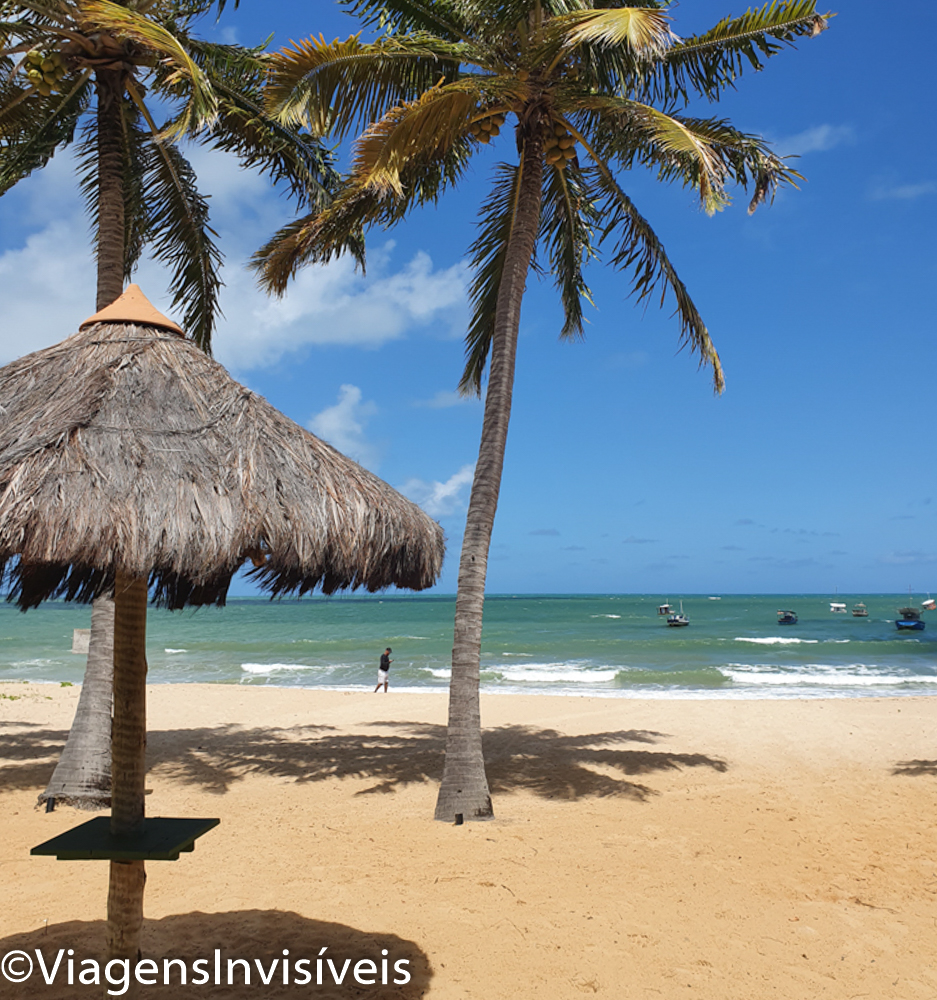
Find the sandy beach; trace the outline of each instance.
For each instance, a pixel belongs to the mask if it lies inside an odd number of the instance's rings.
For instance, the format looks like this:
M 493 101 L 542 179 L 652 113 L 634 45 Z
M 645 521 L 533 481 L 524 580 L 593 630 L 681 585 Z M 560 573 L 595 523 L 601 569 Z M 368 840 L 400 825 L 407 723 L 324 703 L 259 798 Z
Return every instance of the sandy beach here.
M 652 700 L 483 695 L 483 717 L 496 820 L 450 827 L 432 820 L 444 735 L 447 699 L 439 694 L 358 693 L 216 685 L 157 685 L 149 688 L 149 815 L 219 817 L 222 823 L 176 862 L 149 862 L 143 952 L 158 960 L 242 957 L 268 965 L 288 949 L 292 961 L 325 954 L 339 959 L 406 960 L 410 983 L 365 985 L 346 975 L 341 986 L 283 984 L 279 970 L 270 985 L 153 986 L 143 996 L 270 997 L 290 996 L 471 998 L 604 996 L 736 1000 L 815 997 L 932 1000 L 937 993 L 937 700 L 924 698 L 813 700 Z M 35 808 L 67 733 L 78 697 L 77 687 L 4 683 L 0 695 L 0 955 L 14 950 L 74 948 L 76 958 L 101 956 L 107 876 L 104 862 L 30 858 L 29 848 L 89 818 L 68 808 L 48 814 Z M 0 983 L 1 997 L 100 996 L 100 987 L 65 984 L 62 972 L 53 986 Z

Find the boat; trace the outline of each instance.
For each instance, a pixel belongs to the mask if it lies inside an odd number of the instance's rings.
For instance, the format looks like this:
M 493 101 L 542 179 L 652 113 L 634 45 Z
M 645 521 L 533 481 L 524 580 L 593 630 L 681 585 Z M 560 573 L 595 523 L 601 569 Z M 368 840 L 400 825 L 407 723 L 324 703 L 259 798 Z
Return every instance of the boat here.
M 922 602 L 922 608 L 925 610 L 933 610 L 937 609 L 937 600 L 933 599 L 929 595 L 927 600 Z
M 921 613 L 919 609 L 912 607 L 898 608 L 899 618 L 895 621 L 896 627 L 900 630 L 912 630 L 919 631 L 925 629 L 925 624 L 921 619 Z
M 668 603 L 664 603 L 658 607 L 657 615 L 664 616 L 669 615 L 673 613 L 673 607 Z
M 795 624 L 798 622 L 798 618 L 795 612 L 788 610 L 780 610 L 777 612 L 778 620 L 778 624 Z
M 667 618 L 667 625 L 671 627 L 680 627 L 689 625 L 689 619 L 683 612 L 682 600 L 680 603 L 680 612 L 670 614 Z
M 845 614 L 847 610 L 847 607 L 845 603 L 835 602 L 830 602 L 830 611 L 833 613 L 840 613 Z
M 860 602 L 852 607 L 852 616 L 854 617 L 861 618 L 868 617 L 868 613 L 865 603 Z

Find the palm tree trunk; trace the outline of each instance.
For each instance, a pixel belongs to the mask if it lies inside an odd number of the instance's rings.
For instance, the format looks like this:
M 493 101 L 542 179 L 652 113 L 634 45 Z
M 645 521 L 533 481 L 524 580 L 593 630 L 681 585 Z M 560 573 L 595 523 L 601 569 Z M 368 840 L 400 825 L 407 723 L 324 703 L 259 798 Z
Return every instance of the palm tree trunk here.
M 114 711 L 112 745 L 113 786 L 110 830 L 114 837 L 131 837 L 142 833 L 145 824 L 146 664 L 145 650 L 147 598 L 146 578 L 118 574 L 115 581 L 114 658 Z M 124 958 L 136 961 L 140 954 L 145 870 L 144 861 L 119 862 L 111 860 L 107 921 L 107 953 L 109 959 Z
M 110 598 L 101 598 L 94 602 L 91 621 L 91 635 L 87 663 L 76 713 L 65 745 L 47 788 L 39 797 L 39 802 L 46 802 L 48 812 L 58 804 L 92 810 L 109 808 L 111 801 L 111 735 L 114 605 Z
M 124 155 L 123 124 L 121 111 L 124 82 L 124 72 L 115 70 L 98 70 L 96 74 L 97 116 L 97 162 L 98 198 L 96 245 L 97 277 L 97 310 L 103 309 L 123 293 L 125 247 L 124 188 Z
M 481 440 L 470 498 L 459 568 L 451 671 L 448 724 L 444 772 L 434 815 L 440 821 L 479 820 L 494 818 L 482 751 L 479 693 L 480 655 L 485 584 L 491 536 L 497 507 L 512 400 L 516 350 L 522 300 L 539 227 L 542 194 L 543 158 L 540 122 L 527 123 L 522 139 L 521 174 L 515 219 L 508 243 L 496 310 Z
M 111 767 L 110 726 L 112 700 L 114 607 L 110 595 L 96 598 L 93 605 L 89 651 L 81 694 L 69 736 L 48 786 L 39 798 L 50 812 L 58 802 L 85 809 L 101 809 L 110 806 Z M 123 177 L 123 133 L 121 113 L 123 78 L 121 71 L 99 70 L 96 75 L 97 111 L 97 154 L 98 192 L 96 244 L 97 274 L 96 310 L 102 309 L 120 296 L 123 290 L 125 229 Z

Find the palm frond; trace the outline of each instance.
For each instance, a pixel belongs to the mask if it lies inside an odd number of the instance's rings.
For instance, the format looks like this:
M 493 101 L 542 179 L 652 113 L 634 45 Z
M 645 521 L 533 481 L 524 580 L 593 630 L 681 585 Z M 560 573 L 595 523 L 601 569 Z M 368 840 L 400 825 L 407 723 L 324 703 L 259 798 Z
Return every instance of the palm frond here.
M 436 158 L 412 160 L 401 175 L 402 193 L 397 197 L 390 191 L 379 192 L 354 175 L 345 179 L 326 209 L 308 214 L 281 229 L 252 258 L 251 266 L 257 273 L 261 284 L 267 291 L 282 295 L 298 270 L 308 264 L 324 264 L 346 253 L 350 253 L 363 270 L 365 263 L 363 233 L 370 226 L 389 227 L 402 219 L 415 207 L 436 202 L 446 190 L 461 181 L 474 149 L 474 142 L 463 136 L 450 148 Z
M 580 169 L 572 163 L 564 170 L 548 168 L 546 172 L 540 239 L 547 246 L 550 262 L 550 269 L 559 292 L 564 312 L 564 323 L 560 334 L 565 338 L 581 337 L 583 333 L 583 300 L 595 305 L 582 273 L 584 264 L 595 255 L 593 241 L 600 228 L 600 219 L 585 187 Z
M 301 209 L 325 207 L 339 181 L 333 156 L 319 140 L 294 128 L 289 128 L 267 113 L 263 103 L 262 84 L 266 75 L 266 61 L 257 51 L 231 46 L 188 41 L 189 50 L 202 68 L 218 98 L 219 114 L 217 121 L 204 134 L 204 140 L 214 147 L 235 154 L 244 166 L 267 175 L 275 185 L 284 184 Z
M 222 284 L 219 272 L 223 257 L 211 237 L 215 235 L 209 224 L 207 202 L 197 189 L 195 171 L 174 144 L 156 141 L 145 181 L 149 222 L 147 237 L 154 257 L 168 266 L 172 275 L 170 287 L 173 307 L 182 309 L 182 326 L 203 350 L 210 353 L 214 325 L 219 314 L 218 295 Z
M 551 18 L 544 28 L 542 41 L 531 58 L 537 63 L 551 62 L 574 53 L 580 48 L 623 49 L 634 61 L 645 62 L 660 59 L 677 39 L 669 27 L 670 18 L 657 9 L 636 7 L 579 10 Z
M 378 195 L 359 186 L 347 185 L 325 210 L 307 214 L 284 226 L 253 255 L 250 264 L 263 288 L 273 294 L 284 295 L 290 281 L 300 269 L 311 264 L 326 264 L 348 253 L 352 254 L 361 270 L 365 265 L 363 230 L 380 216 L 382 209 Z
M 0 196 L 35 170 L 44 167 L 58 148 L 69 145 L 73 140 L 80 119 L 91 99 L 91 88 L 86 75 L 78 80 L 67 95 L 59 94 L 44 98 L 37 94 L 18 104 L 7 117 L 0 118 Z
M 443 156 L 466 133 L 478 104 L 477 88 L 468 81 L 428 90 L 418 100 L 398 106 L 368 128 L 355 145 L 353 160 L 353 173 L 364 184 L 381 193 L 391 191 L 398 197 L 404 193 L 400 174 L 415 160 L 430 161 Z
M 138 110 L 131 102 L 123 101 L 122 106 L 122 185 L 124 197 L 124 280 L 129 281 L 142 255 L 150 236 L 151 227 L 146 180 L 151 169 L 153 157 L 158 154 L 151 141 L 151 133 L 141 118 Z
M 479 210 L 479 234 L 468 251 L 474 274 L 470 287 L 471 317 L 466 337 L 466 361 L 458 389 L 462 395 L 480 395 L 483 375 L 491 347 L 498 297 L 508 245 L 515 223 L 521 176 L 520 166 L 503 163 L 496 166 L 491 192 Z
M 454 79 L 461 60 L 456 48 L 426 36 L 381 39 L 373 44 L 362 43 L 358 34 L 343 41 L 326 42 L 323 37 L 305 39 L 271 56 L 268 101 L 271 112 L 288 124 L 307 124 L 313 132 L 343 138 L 352 130 L 379 119 L 391 108 L 416 97 L 437 83 Z
M 80 11 L 89 25 L 133 40 L 169 62 L 162 66 L 165 84 L 170 86 L 175 82 L 185 80 L 187 99 L 184 112 L 176 118 L 167 137 L 176 138 L 212 124 L 217 116 L 217 99 L 203 72 L 171 31 L 129 8 L 106 0 L 79 0 Z M 167 64 L 170 69 L 166 77 Z
M 749 213 L 782 183 L 793 184 L 802 177 L 774 153 L 762 138 L 739 131 L 725 120 L 690 118 L 666 114 L 644 104 L 620 98 L 588 96 L 575 101 L 573 106 L 579 108 L 582 127 L 600 158 L 626 170 L 640 165 L 656 170 L 658 179 L 667 182 L 677 181 L 698 191 L 704 209 L 710 214 L 728 202 L 725 186 L 730 181 L 747 188 L 753 181 L 754 191 Z
M 642 92 L 657 101 L 687 100 L 692 92 L 716 101 L 724 89 L 741 76 L 746 66 L 755 71 L 763 69 L 763 59 L 771 57 L 798 38 L 813 37 L 826 29 L 829 15 L 817 13 L 815 0 L 772 0 L 758 10 L 750 10 L 740 17 L 724 19 L 708 32 L 682 40 L 669 49 L 643 82 Z
M 468 36 L 468 25 L 464 22 L 462 14 L 465 4 L 450 0 L 338 0 L 341 5 L 360 18 L 363 24 L 396 34 L 409 34 L 415 31 L 424 31 L 452 40 L 466 40 Z
M 722 366 L 705 324 L 683 283 L 670 261 L 660 240 L 609 171 L 601 165 L 588 167 L 586 184 L 596 201 L 598 212 L 604 223 L 599 243 L 612 239 L 612 264 L 633 274 L 632 292 L 638 302 L 647 301 L 659 288 L 661 306 L 666 302 L 668 292 L 672 294 L 676 304 L 675 314 L 679 320 L 681 344 L 700 356 L 700 366 L 712 366 L 714 391 L 721 392 L 724 387 Z

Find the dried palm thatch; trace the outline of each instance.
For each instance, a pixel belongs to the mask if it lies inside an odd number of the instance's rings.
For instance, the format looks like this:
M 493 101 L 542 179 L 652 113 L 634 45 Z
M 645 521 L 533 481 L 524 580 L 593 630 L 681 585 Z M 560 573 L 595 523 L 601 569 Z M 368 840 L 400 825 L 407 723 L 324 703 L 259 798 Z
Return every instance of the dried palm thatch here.
M 152 310 L 133 323 L 99 315 L 68 339 L 0 369 L 0 578 L 10 587 L 10 598 L 26 609 L 54 596 L 86 602 L 112 588 L 116 571 L 148 579 L 152 599 L 168 608 L 224 602 L 232 576 L 250 558 L 255 564 L 250 576 L 273 595 L 363 587 L 370 592 L 391 585 L 413 589 L 430 587 L 440 572 L 444 550 L 441 526 L 392 488 L 284 416 L 262 398 L 232 380 L 225 370 L 183 336 L 132 287 L 127 291 Z

